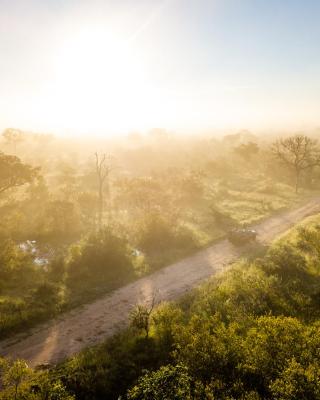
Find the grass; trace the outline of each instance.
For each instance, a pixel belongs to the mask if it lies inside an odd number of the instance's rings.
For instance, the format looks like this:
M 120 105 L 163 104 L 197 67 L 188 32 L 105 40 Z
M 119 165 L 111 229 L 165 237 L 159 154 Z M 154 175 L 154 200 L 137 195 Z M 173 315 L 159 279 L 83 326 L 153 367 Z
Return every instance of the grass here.
M 292 244 L 296 245 L 299 231 L 299 229 L 308 227 L 310 229 L 314 228 L 320 224 L 320 214 L 315 214 L 317 215 L 312 215 L 306 218 L 298 224 L 292 229 L 290 229 L 285 232 L 278 237 L 274 242 L 274 244 L 279 243 L 285 242 L 289 242 Z
M 218 184 L 212 186 L 212 194 L 201 207 L 194 207 L 193 212 L 186 215 L 187 223 L 194 232 L 200 247 L 205 247 L 211 244 L 225 236 L 226 232 L 231 227 L 217 224 L 210 212 L 210 205 L 218 210 L 237 225 L 251 225 L 259 222 L 277 213 L 298 205 L 320 192 L 303 190 L 296 194 L 291 186 L 278 183 L 270 184 L 267 180 L 263 181 L 255 180 L 252 177 L 238 186 L 237 190 L 224 190 L 222 194 L 218 190 Z

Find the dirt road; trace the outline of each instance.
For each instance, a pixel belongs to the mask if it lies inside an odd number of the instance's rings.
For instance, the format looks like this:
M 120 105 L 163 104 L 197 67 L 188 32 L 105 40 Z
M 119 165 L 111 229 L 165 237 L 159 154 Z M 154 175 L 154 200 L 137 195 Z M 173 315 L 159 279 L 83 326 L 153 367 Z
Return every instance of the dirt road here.
M 120 329 L 126 326 L 128 314 L 133 305 L 140 303 L 150 303 L 154 293 L 157 292 L 157 301 L 176 299 L 187 291 L 199 284 L 241 255 L 242 249 L 237 249 L 226 240 L 222 240 L 209 248 L 148 276 L 140 279 L 117 290 L 92 303 L 73 310 L 52 321 L 34 328 L 26 338 L 21 334 L 0 342 L 0 354 L 16 358 L 22 358 L 28 361 L 31 366 L 46 363 L 54 364 L 61 360 L 78 352 L 85 347 L 99 343 Z M 257 239 L 262 242 L 268 242 L 307 216 L 320 212 L 320 198 L 311 200 L 299 208 L 279 214 L 255 226 L 259 234 Z

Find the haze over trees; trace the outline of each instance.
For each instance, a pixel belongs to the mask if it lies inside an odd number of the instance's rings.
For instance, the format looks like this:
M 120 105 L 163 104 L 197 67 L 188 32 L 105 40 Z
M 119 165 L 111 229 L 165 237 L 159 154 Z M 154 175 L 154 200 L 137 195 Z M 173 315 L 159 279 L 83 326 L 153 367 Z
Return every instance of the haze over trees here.
M 251 142 L 246 142 L 248 143 L 243 143 L 237 146 L 234 150 L 236 154 L 237 154 L 245 160 L 246 160 L 250 161 L 253 156 L 257 155 L 257 154 L 259 151 L 259 145 L 258 147 L 257 143 Z
M 110 161 L 110 157 L 105 154 L 99 156 L 98 153 L 95 153 L 96 168 L 96 172 L 98 181 L 98 226 L 100 230 L 102 227 L 103 217 L 103 213 L 105 206 L 105 198 L 104 194 L 106 193 L 107 197 L 110 198 L 110 185 L 109 181 L 112 168 Z M 110 207 L 110 204 L 107 205 Z
M 10 146 L 13 153 L 14 154 L 16 154 L 18 144 L 24 141 L 24 134 L 21 130 L 12 128 L 9 128 L 5 130 L 2 135 L 5 140 L 5 141 L 9 148 Z
M 230 228 L 250 225 L 317 192 L 320 186 L 317 142 L 309 136 L 280 139 L 276 144 L 246 131 L 220 139 L 213 137 L 180 137 L 158 130 L 147 135 L 105 142 L 81 142 L 24 132 L 14 155 L 7 154 L 8 144 L 4 136 L 0 146 L 0 338 L 5 338 L 100 296 L 184 257 L 224 237 Z M 310 309 L 317 296 L 316 291 L 307 303 L 309 272 L 295 270 L 295 266 L 304 262 L 304 253 L 310 245 L 315 246 L 316 230 L 305 231 L 301 249 L 282 249 L 269 255 L 263 263 L 250 265 L 245 278 L 237 267 L 231 278 L 228 299 L 217 289 L 204 291 L 209 303 L 199 305 L 195 299 L 183 307 L 170 304 L 152 309 L 137 306 L 131 316 L 131 329 L 105 347 L 99 357 L 94 353 L 78 358 L 66 366 L 61 376 L 49 375 L 49 385 L 55 385 L 77 399 L 114 398 L 120 394 L 136 400 L 166 395 L 177 387 L 177 396 L 203 399 L 228 393 L 229 399 L 243 392 L 243 396 L 270 396 L 283 390 L 287 377 L 299 375 L 302 381 L 315 366 L 291 357 L 291 364 L 265 378 L 258 372 L 267 369 L 250 352 L 248 334 L 252 343 L 254 330 L 277 332 L 278 317 L 298 318 L 300 321 L 280 320 L 284 329 L 299 329 L 299 340 L 307 340 L 311 331 L 301 312 L 298 317 L 294 310 Z M 33 382 L 43 379 L 37 373 L 20 364 L 22 377 L 7 383 L 6 390 L 12 398 L 30 395 Z M 292 260 L 289 274 L 296 274 L 294 288 L 287 280 L 284 260 Z M 251 320 L 252 315 L 267 317 L 268 312 L 275 314 L 267 320 Z M 228 373 L 239 383 L 239 388 L 231 385 Z M 248 384 L 249 376 L 254 376 L 256 387 Z M 257 354 L 265 352 L 261 343 L 257 345 Z M 297 194 L 296 165 L 300 168 Z M 282 147 L 288 142 L 293 144 L 292 151 Z M 86 380 L 82 379 L 78 368 L 85 370 Z M 162 394 L 163 382 L 172 382 Z M 208 318 L 203 320 L 198 316 L 208 312 Z M 220 337 L 210 337 L 215 329 Z M 313 289 L 319 287 L 315 277 Z
M 23 133 L 24 139 L 17 148 L 17 155 L 0 154 L 0 234 L 3 239 L 0 245 L 3 262 L 1 269 L 8 282 L 2 288 L 3 301 L 0 305 L 3 317 L 0 334 L 4 336 L 10 332 L 51 316 L 77 304 L 85 299 L 94 297 L 189 254 L 221 237 L 233 226 L 252 223 L 300 200 L 290 186 L 295 183 L 294 168 L 279 158 L 279 163 L 274 159 L 268 143 L 246 131 L 219 140 L 214 138 L 175 137 L 166 132 L 161 135 L 158 130 L 148 135 L 104 144 L 115 161 L 104 153 L 96 154 L 95 149 L 104 149 L 100 143 L 72 143 L 46 135 Z M 300 188 L 309 191 L 317 188 L 319 177 L 318 166 L 310 166 L 316 162 L 317 147 L 313 139 L 305 138 L 306 155 L 298 166 L 307 167 L 308 174 L 300 173 L 299 178 Z M 20 280 L 22 268 L 29 272 Z M 50 293 L 53 302 L 46 301 Z M 3 150 L 8 145 L 4 139 Z
M 0 0 L 0 400 L 320 400 L 320 0 L 56 0 Z
M 301 175 L 304 172 L 311 173 L 312 168 L 320 165 L 320 148 L 316 139 L 313 139 L 304 135 L 296 135 L 288 138 L 280 139 L 273 144 L 272 151 L 277 158 L 289 168 L 292 169 L 295 175 L 295 189 L 298 193 Z
M 10 189 L 14 188 L 30 183 L 38 176 L 39 168 L 32 167 L 31 165 L 25 164 L 16 156 L 8 155 L 0 152 L 0 194 Z

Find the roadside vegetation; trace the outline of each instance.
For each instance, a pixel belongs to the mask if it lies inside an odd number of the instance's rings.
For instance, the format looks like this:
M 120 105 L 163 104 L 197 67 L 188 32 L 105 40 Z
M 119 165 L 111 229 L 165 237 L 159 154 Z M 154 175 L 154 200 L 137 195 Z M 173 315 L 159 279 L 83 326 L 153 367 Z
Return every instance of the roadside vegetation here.
M 107 143 L 84 143 L 59 139 L 49 135 L 39 135 L 8 128 L 2 136 L 0 160 L 0 339 L 29 327 L 151 272 L 209 245 L 226 234 L 231 227 L 251 224 L 285 208 L 295 205 L 319 189 L 318 147 L 315 141 L 304 141 L 303 154 L 309 155 L 301 163 L 297 182 L 296 170 L 291 166 L 300 161 L 296 146 L 282 154 L 281 142 L 272 146 L 247 131 L 219 139 L 175 137 L 162 130 L 155 130 L 146 136 L 132 135 L 125 140 Z M 292 138 L 294 146 L 299 136 Z M 98 153 L 97 148 L 107 150 Z
M 86 350 L 51 370 L 35 372 L 29 369 L 19 360 L 18 372 L 13 379 L 8 367 L 1 373 L 8 399 L 14 399 L 14 393 L 18 393 L 17 399 L 61 399 L 94 400 L 99 399 L 156 400 L 210 400 L 214 399 L 229 400 L 247 399 L 282 400 L 302 399 L 315 400 L 320 399 L 320 309 L 319 305 L 320 283 L 320 215 L 307 219 L 297 227 L 292 229 L 269 248 L 259 249 L 259 254 L 238 262 L 177 302 L 169 302 L 152 309 L 147 309 L 140 305 L 133 309 L 129 328 L 98 346 Z M 62 391 L 60 397 L 54 394 L 57 388 Z
M 131 328 L 95 348 L 87 350 L 63 364 L 54 372 L 79 399 L 119 398 L 134 400 L 169 399 L 229 399 L 306 399 L 311 400 L 320 398 L 320 309 L 319 305 L 320 283 L 320 216 L 307 219 L 299 228 L 293 229 L 258 257 L 243 260 L 233 265 L 231 269 L 215 277 L 177 303 L 163 303 L 149 314 L 137 307 L 131 320 Z M 150 326 L 147 332 L 137 313 L 147 318 Z

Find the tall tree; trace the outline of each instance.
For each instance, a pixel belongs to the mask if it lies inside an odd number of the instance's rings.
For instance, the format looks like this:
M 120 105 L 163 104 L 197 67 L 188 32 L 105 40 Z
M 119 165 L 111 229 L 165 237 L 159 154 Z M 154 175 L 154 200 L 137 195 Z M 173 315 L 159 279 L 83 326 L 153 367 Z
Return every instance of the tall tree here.
M 17 157 L 12 155 L 7 155 L 1 152 L 0 153 L 0 194 L 11 188 L 18 187 L 31 182 L 38 176 L 39 172 L 39 168 L 32 167 L 31 165 L 25 164 Z
M 24 139 L 24 133 L 18 129 L 10 128 L 6 128 L 8 129 L 5 129 L 2 135 L 5 140 L 8 144 L 13 146 L 14 155 L 15 153 L 16 155 L 16 150 L 17 144 L 23 141 Z
M 287 138 L 281 139 L 272 144 L 271 149 L 276 158 L 286 165 L 289 169 L 293 171 L 295 176 L 295 191 L 298 192 L 301 174 L 305 171 L 314 167 L 320 165 L 320 149 L 317 140 L 308 137 L 304 135 L 296 135 Z
M 98 226 L 101 230 L 102 225 L 104 206 L 104 197 L 105 189 L 107 189 L 108 196 L 110 191 L 109 184 L 109 177 L 112 170 L 112 167 L 110 159 L 106 154 L 99 155 L 98 153 L 95 153 L 95 157 L 96 163 L 95 162 L 97 181 L 98 179 Z

